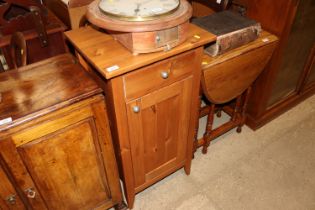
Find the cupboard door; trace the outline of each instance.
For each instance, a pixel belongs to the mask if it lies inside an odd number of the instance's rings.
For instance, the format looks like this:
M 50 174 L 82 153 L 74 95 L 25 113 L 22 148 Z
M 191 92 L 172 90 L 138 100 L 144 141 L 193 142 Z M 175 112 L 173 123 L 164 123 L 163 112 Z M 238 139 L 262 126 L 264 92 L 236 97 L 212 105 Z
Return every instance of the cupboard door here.
M 113 149 L 110 140 L 110 135 L 106 133 L 108 128 L 105 112 L 105 106 L 103 102 L 89 106 L 82 107 L 60 114 L 52 115 L 44 121 L 21 131 L 13 134 L 11 138 L 16 147 L 15 151 L 17 156 L 22 160 L 39 193 L 42 197 L 48 209 L 65 210 L 80 209 L 109 208 L 121 198 L 115 194 L 120 193 L 117 170 L 113 153 Z M 113 181 L 114 176 L 117 180 Z
M 0 209 L 2 210 L 6 210 L 13 209 L 11 210 L 20 209 L 18 210 L 26 209 L 16 191 L 13 186 L 9 180 L 2 167 L 0 165 L 0 182 L 1 180 L 0 189 Z
M 17 202 L 16 203 L 17 205 L 10 206 L 9 210 L 10 209 L 25 209 L 42 210 L 46 210 L 47 208 L 42 197 L 24 165 L 22 160 L 19 155 L 16 149 L 16 145 L 10 136 L 6 138 L 0 139 L 0 158 L 2 170 L 4 171 L 8 179 L 11 183 L 13 188 L 16 192 L 14 192 L 15 197 Z M 8 189 L 10 189 L 10 185 L 2 185 Z M 23 205 L 19 204 L 23 201 Z M 1 178 L 0 180 L 6 180 Z
M 315 41 L 315 33 L 314 29 L 315 21 L 315 5 L 314 0 L 300 0 L 297 11 L 287 42 L 286 46 L 283 53 L 280 67 L 273 88 L 268 104 L 270 106 L 276 103 L 284 98 L 290 94 L 299 91 L 298 87 L 300 80 L 303 75 L 304 68 L 307 62 L 310 53 L 312 48 Z
M 192 76 L 161 89 L 160 89 L 142 97 L 127 103 L 127 109 L 129 132 L 136 191 L 143 189 L 143 187 L 153 183 L 166 175 L 175 169 L 181 167 L 185 161 L 186 157 L 187 138 L 189 127 L 191 102 L 190 97 L 192 93 L 192 86 L 193 78 Z
M 109 190 L 103 180 L 105 180 L 103 176 L 105 174 L 100 159 L 97 154 L 99 150 L 98 142 L 95 138 L 96 134 L 95 127 L 92 120 L 86 120 L 70 127 L 64 128 L 53 133 L 18 147 L 18 151 L 22 157 L 24 163 L 28 169 L 44 199 L 49 209 L 91 209 L 104 201 L 109 199 Z

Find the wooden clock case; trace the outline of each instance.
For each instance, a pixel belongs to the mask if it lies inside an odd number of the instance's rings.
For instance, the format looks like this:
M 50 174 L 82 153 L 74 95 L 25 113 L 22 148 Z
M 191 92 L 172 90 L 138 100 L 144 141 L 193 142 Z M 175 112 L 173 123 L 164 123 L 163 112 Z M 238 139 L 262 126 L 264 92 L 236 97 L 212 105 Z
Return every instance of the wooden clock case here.
M 118 41 L 134 54 L 143 53 L 147 53 L 159 51 L 168 50 L 184 42 L 187 37 L 189 19 L 192 15 L 192 9 L 190 5 L 187 1 L 181 0 L 179 8 L 173 13 L 154 20 L 136 22 L 114 19 L 101 12 L 98 6 L 100 0 L 97 0 L 90 4 L 87 10 L 87 18 L 92 24 L 105 29 Z

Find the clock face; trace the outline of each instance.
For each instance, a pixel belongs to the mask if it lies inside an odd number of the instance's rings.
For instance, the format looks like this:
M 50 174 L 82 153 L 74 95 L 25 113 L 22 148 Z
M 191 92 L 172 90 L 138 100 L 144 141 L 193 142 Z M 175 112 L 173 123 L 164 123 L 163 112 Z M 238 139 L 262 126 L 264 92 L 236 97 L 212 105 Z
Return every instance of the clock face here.
M 101 0 L 99 4 L 101 11 L 108 15 L 122 20 L 131 21 L 141 21 L 152 20 L 157 18 L 163 15 L 169 14 L 175 11 L 179 6 L 180 0 Z

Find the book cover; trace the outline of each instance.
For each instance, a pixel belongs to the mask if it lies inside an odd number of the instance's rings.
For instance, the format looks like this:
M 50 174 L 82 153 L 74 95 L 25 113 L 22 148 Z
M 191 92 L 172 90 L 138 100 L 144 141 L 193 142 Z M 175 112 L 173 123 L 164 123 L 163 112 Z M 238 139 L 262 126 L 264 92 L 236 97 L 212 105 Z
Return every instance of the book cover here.
M 217 35 L 217 41 L 205 49 L 205 52 L 211 56 L 216 56 L 221 54 L 257 39 L 261 31 L 261 25 L 257 21 L 242 16 L 237 13 L 230 11 L 223 11 L 207 16 L 193 19 L 192 22 L 202 28 L 216 35 Z

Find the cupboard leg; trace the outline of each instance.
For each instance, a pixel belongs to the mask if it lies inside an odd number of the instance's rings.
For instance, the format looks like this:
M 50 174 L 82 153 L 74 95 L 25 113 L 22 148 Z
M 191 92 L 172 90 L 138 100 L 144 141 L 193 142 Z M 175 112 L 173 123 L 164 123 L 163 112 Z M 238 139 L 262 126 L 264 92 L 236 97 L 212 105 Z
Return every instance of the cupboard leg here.
M 134 205 L 135 198 L 135 194 L 134 193 L 130 193 L 126 192 L 126 197 L 129 209 L 132 209 Z

